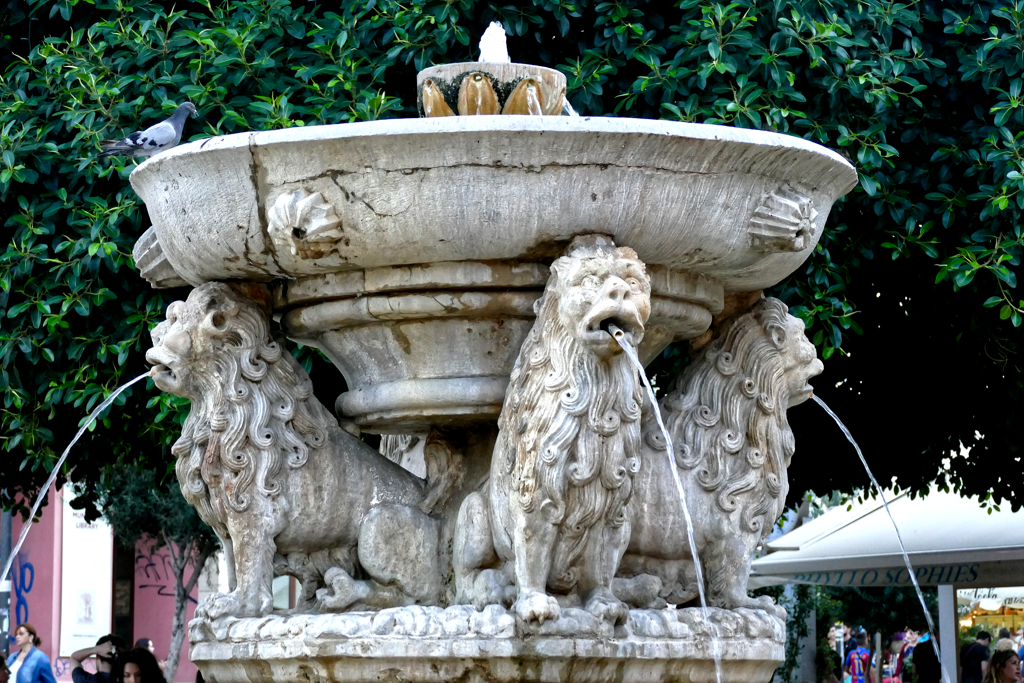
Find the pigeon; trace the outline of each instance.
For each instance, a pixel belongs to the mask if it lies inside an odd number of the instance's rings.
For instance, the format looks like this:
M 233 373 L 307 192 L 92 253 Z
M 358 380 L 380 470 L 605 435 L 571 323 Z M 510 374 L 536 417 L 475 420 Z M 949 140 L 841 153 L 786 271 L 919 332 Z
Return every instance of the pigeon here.
M 100 144 L 104 151 L 97 156 L 101 158 L 118 155 L 130 157 L 150 157 L 158 153 L 176 146 L 180 141 L 185 121 L 189 115 L 198 115 L 195 105 L 190 102 L 185 102 L 177 107 L 173 114 L 169 118 L 142 131 L 135 132 L 120 140 L 103 140 Z

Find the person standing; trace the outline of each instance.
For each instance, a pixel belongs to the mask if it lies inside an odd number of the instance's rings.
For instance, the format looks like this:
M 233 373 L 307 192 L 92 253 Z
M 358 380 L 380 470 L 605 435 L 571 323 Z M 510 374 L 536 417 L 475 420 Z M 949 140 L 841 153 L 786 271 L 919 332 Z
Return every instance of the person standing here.
M 933 636 L 925 631 L 919 637 L 913 650 L 911 661 L 913 673 L 918 683 L 942 683 L 943 679 L 941 665 L 935 650 L 934 644 L 931 640 Z
M 913 683 L 913 676 L 912 667 L 910 663 L 919 635 L 917 632 L 909 628 L 905 628 L 903 644 L 900 654 L 899 663 L 898 667 L 901 673 L 901 683 Z
M 156 657 L 155 646 L 152 640 L 148 638 L 140 638 L 135 643 L 134 647 L 148 650 L 152 654 Z M 166 660 L 158 660 L 158 662 L 161 672 L 166 672 Z
M 987 671 L 990 654 L 989 646 L 992 640 L 991 634 L 986 631 L 980 631 L 976 636 L 975 641 L 967 645 L 962 649 L 960 658 L 961 664 L 961 683 L 981 683 Z
M 856 646 L 847 656 L 845 664 L 845 672 L 851 675 L 851 683 L 874 683 L 874 674 L 871 664 L 871 653 L 867 648 L 868 638 L 867 633 L 862 631 L 857 633 L 854 639 Z
M 127 650 L 124 640 L 114 634 L 107 634 L 99 639 L 95 647 L 83 649 L 75 652 L 70 655 L 73 683 L 109 683 L 111 670 L 117 653 Z M 90 673 L 83 668 L 83 661 L 93 656 L 96 656 L 96 674 Z
M 22 623 L 15 631 L 15 640 L 18 651 L 10 655 L 7 661 L 10 672 L 11 683 L 56 683 L 48 657 L 37 647 L 43 642 L 38 636 L 35 628 L 30 623 Z

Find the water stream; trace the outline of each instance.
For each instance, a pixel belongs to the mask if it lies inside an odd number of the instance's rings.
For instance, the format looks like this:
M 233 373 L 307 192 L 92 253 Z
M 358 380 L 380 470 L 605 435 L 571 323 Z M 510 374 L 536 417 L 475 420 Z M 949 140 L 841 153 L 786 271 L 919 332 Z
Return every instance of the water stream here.
M 567 115 L 571 117 L 579 117 L 579 115 L 572 106 L 567 97 L 563 101 L 562 115 Z
M 27 520 L 24 524 L 17 543 L 13 548 L 0 576 L 0 585 L 7 581 L 13 563 L 25 541 L 30 530 L 33 526 L 32 522 L 46 497 L 51 486 L 57 477 L 71 449 L 89 427 L 99 416 L 126 389 L 141 380 L 151 375 L 152 369 L 138 376 L 119 387 L 92 411 L 88 418 L 63 452 L 45 483 L 41 488 Z
M 715 628 L 712 624 L 705 594 L 703 573 L 696 545 L 692 520 L 686 503 L 684 490 L 676 465 L 672 438 L 664 424 L 653 388 L 639 359 L 635 350 L 624 338 L 624 332 L 613 324 L 609 328 L 618 344 L 636 367 L 643 382 L 656 419 L 665 441 L 667 456 L 669 460 L 669 469 L 672 473 L 679 498 L 687 531 L 688 540 L 694 563 L 699 598 L 704 619 L 711 635 L 712 653 L 714 659 L 717 683 L 722 683 L 721 658 L 720 645 Z
M 883 491 L 871 470 L 859 446 L 846 426 L 832 410 L 817 395 L 812 395 L 812 399 L 830 415 L 853 446 L 863 466 L 882 501 L 885 511 L 894 530 L 903 559 L 924 613 L 933 647 L 941 668 L 944 683 L 950 683 L 950 677 L 942 663 L 937 640 L 938 633 L 925 601 L 923 593 L 917 579 L 897 526 L 889 508 L 888 502 Z

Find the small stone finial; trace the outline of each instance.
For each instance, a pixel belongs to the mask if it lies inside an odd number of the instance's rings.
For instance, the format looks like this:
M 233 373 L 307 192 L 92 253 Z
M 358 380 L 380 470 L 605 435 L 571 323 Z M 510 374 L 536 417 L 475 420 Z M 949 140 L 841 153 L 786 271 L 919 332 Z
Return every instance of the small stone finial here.
M 498 63 L 512 63 L 507 49 L 506 34 L 502 24 L 493 20 L 485 31 L 479 43 L 480 49 L 480 53 L 479 62 Z

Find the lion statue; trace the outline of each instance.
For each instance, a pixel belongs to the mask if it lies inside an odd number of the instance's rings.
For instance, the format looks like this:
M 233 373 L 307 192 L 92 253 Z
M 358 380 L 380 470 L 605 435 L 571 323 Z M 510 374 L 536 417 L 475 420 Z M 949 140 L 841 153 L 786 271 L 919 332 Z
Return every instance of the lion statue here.
M 232 592 L 210 597 L 199 610 L 205 618 L 263 616 L 273 609 L 272 582 L 275 571 L 299 578 L 305 608 L 327 611 L 424 603 L 435 604 L 442 590 L 437 560 L 438 528 L 423 506 L 432 486 L 388 460 L 340 427 L 330 412 L 314 398 L 309 377 L 279 340 L 272 339 L 268 317 L 253 300 L 224 284 L 210 282 L 193 290 L 187 300 L 169 305 L 165 320 L 152 331 L 153 347 L 146 353 L 158 388 L 191 400 L 191 410 L 171 451 L 177 458 L 176 471 L 183 495 L 220 537 L 227 555 Z
M 477 605 L 514 602 L 513 612 L 526 623 L 557 619 L 561 605 L 581 601 L 586 609 L 601 618 L 623 623 L 629 609 L 610 592 L 614 572 L 631 534 L 626 508 L 632 489 L 632 478 L 639 468 L 642 391 L 637 369 L 613 337 L 614 333 L 634 349 L 641 341 L 650 311 L 650 286 L 644 265 L 630 248 L 616 248 L 607 237 L 577 237 L 565 255 L 554 262 L 544 294 L 536 305 L 537 320 L 518 354 L 501 413 L 488 484 L 465 499 L 459 513 L 453 558 L 458 602 Z
M 741 607 L 773 610 L 771 598 L 751 599 L 746 593 L 752 555 L 782 513 L 788 489 L 787 470 L 796 444 L 787 420 L 787 409 L 809 399 L 813 390 L 807 382 L 824 368 L 799 319 L 789 315 L 785 304 L 767 297 L 724 324 L 718 338 L 702 348 L 678 380 L 676 388 L 661 401 L 661 411 L 674 448 L 675 463 L 670 465 L 665 441 L 658 425 L 645 414 L 641 468 L 634 478 L 634 494 L 629 513 L 633 531 L 614 586 L 617 596 L 637 606 L 648 607 L 666 602 L 681 605 L 698 597 L 698 582 L 679 493 L 671 466 L 676 466 L 693 524 L 695 547 L 703 572 L 708 605 L 730 609 Z M 653 592 L 638 596 L 636 578 L 644 577 Z

